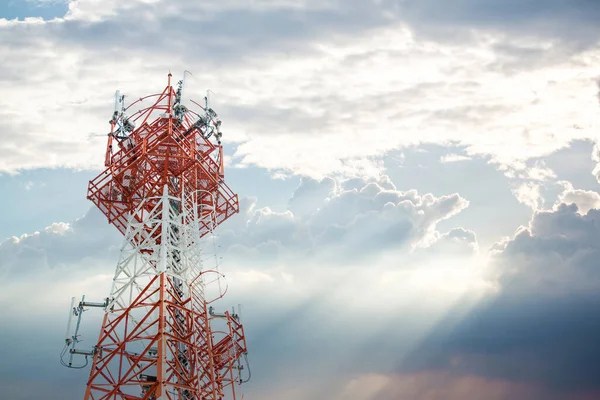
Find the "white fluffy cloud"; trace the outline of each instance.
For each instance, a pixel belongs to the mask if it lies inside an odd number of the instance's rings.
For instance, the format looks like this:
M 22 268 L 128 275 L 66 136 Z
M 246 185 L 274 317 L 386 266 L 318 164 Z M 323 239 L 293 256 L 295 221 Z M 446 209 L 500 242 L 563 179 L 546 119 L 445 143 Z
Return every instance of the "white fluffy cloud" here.
M 111 110 L 113 90 L 118 88 L 133 98 L 163 89 L 167 71 L 193 70 L 190 90 L 201 96 L 208 87 L 216 93 L 214 104 L 224 118 L 226 141 L 238 144 L 232 159 L 233 165 L 250 165 L 320 178 L 332 174 L 377 176 L 382 170 L 378 160 L 391 150 L 417 142 L 454 143 L 465 145 L 468 155 L 483 154 L 504 165 L 516 165 L 530 158 L 544 155 L 564 146 L 573 138 L 595 137 L 598 116 L 595 85 L 597 49 L 566 51 L 564 43 L 554 37 L 530 42 L 480 27 L 476 40 L 439 42 L 418 36 L 385 3 L 336 8 L 337 2 L 249 2 L 233 1 L 208 3 L 139 1 L 126 2 L 71 1 L 67 17 L 51 21 L 0 21 L 0 39 L 4 44 L 0 57 L 11 61 L 0 66 L 0 89 L 12 95 L 0 100 L 1 137 L 10 138 L 0 144 L 0 171 L 51 166 L 96 168 L 101 164 L 102 141 L 86 142 L 88 132 L 105 133 Z M 553 63 L 531 63 L 531 67 L 507 68 L 521 53 L 552 59 Z
M 593 209 L 600 209 L 600 195 L 596 192 L 588 190 L 574 189 L 572 185 L 568 183 L 565 183 L 565 190 L 560 194 L 558 199 L 560 203 L 569 204 L 576 204 L 579 214 L 586 214 Z
M 477 241 L 474 233 L 459 227 L 446 233 L 437 232 L 436 227 L 439 222 L 453 216 L 468 207 L 469 202 L 457 194 L 436 197 L 430 194 L 420 194 L 414 190 L 399 192 L 389 178 L 383 176 L 377 179 L 364 180 L 360 178 L 338 181 L 327 179 L 321 181 L 305 178 L 290 198 L 288 210 L 279 213 L 267 207 L 256 209 L 256 198 L 241 198 L 241 212 L 219 229 L 216 243 L 222 254 L 233 256 L 238 262 L 265 263 L 275 266 L 297 265 L 298 259 L 311 260 L 327 260 L 330 265 L 359 263 L 385 253 L 406 254 L 414 251 L 425 254 L 428 249 L 433 248 L 467 256 L 477 251 Z M 86 215 L 72 223 L 57 222 L 38 232 L 0 241 L 0 271 L 14 275 L 59 268 L 86 268 L 97 265 L 97 261 L 115 260 L 122 239 L 113 227 L 107 224 L 103 215 L 95 209 L 91 209 Z
M 322 180 L 304 179 L 290 198 L 288 210 L 279 213 L 267 207 L 256 209 L 256 199 L 241 198 L 241 213 L 219 228 L 216 239 L 217 252 L 225 257 L 225 271 L 245 290 L 266 286 L 279 293 L 281 288 L 294 288 L 305 292 L 297 300 L 327 289 L 329 279 L 336 279 L 353 271 L 352 285 L 357 284 L 356 278 L 361 275 L 374 291 L 383 282 L 413 281 L 426 286 L 435 280 L 428 278 L 432 273 L 410 275 L 412 271 L 439 269 L 442 274 L 458 274 L 471 273 L 472 258 L 479 253 L 475 233 L 460 227 L 444 233 L 436 229 L 438 223 L 453 216 L 468 206 L 469 202 L 457 194 L 436 197 L 430 194 L 420 194 L 415 190 L 399 192 L 387 176 L 378 179 Z M 0 273 L 13 279 L 49 273 L 69 275 L 72 271 L 85 271 L 89 274 L 111 274 L 117 259 L 122 238 L 97 210 L 91 209 L 86 215 L 72 223 L 55 223 L 40 232 L 6 239 L 0 243 Z M 445 262 L 431 262 L 444 254 Z M 212 243 L 207 241 L 207 252 L 213 251 Z M 314 273 L 318 273 L 324 279 L 314 280 Z
M 539 184 L 525 183 L 520 185 L 517 189 L 513 190 L 513 192 L 518 201 L 526 205 L 535 211 L 540 207 L 540 200 L 541 202 L 540 193 L 540 189 Z
M 60 222 L 54 223 L 40 231 L 18 237 L 11 237 L 0 242 L 0 275 L 14 279 L 20 276 L 32 276 L 52 270 L 62 270 L 67 273 L 79 270 L 97 270 L 98 266 L 105 267 L 115 262 L 121 242 L 118 234 L 115 229 L 108 225 L 103 215 L 95 209 L 91 209 L 87 214 L 71 223 Z
M 591 209 L 584 215 L 580 214 L 576 204 L 560 204 L 553 210 L 535 212 L 529 227 L 521 229 L 512 240 L 506 242 L 497 259 L 503 282 L 511 288 L 519 292 L 535 292 L 539 294 L 554 294 L 562 296 L 566 293 L 595 293 L 600 287 L 600 275 L 596 263 L 600 248 L 600 233 L 597 222 L 600 217 L 600 210 Z M 567 196 L 573 194 L 567 191 Z M 590 203 L 584 203 L 587 207 Z
M 304 179 L 291 198 L 289 211 L 276 212 L 268 208 L 255 209 L 255 202 L 248 198 L 242 205 L 243 212 L 232 225 L 223 228 L 219 236 L 219 244 L 230 253 L 241 255 L 247 262 L 249 255 L 256 255 L 260 262 L 294 264 L 297 259 L 312 260 L 321 259 L 336 264 L 356 263 L 373 257 L 383 252 L 406 253 L 417 248 L 425 248 L 440 240 L 463 248 L 470 252 L 476 244 L 474 233 L 460 229 L 442 235 L 435 230 L 437 223 L 456 214 L 468 206 L 468 201 L 456 194 L 438 197 L 428 194 L 422 195 L 413 190 L 405 192 L 398 191 L 390 179 L 384 176 L 378 179 L 366 180 L 356 178 L 339 182 L 329 179 L 321 181 Z

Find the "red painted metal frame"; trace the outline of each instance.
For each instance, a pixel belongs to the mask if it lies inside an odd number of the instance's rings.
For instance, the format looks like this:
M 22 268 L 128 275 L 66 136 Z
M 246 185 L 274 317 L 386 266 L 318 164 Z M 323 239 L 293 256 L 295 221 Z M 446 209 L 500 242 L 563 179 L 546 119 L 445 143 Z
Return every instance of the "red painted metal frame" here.
M 148 96 L 129 106 L 129 110 L 145 99 L 157 97 L 156 101 L 152 106 L 143 108 L 132 115 L 130 121 L 142 121 L 140 126 L 126 139 L 119 141 L 114 155 L 110 155 L 114 147 L 113 135 L 109 135 L 109 142 L 107 148 L 107 168 L 88 184 L 88 197 L 107 217 L 109 222 L 114 224 L 121 233 L 125 233 L 129 216 L 139 205 L 145 199 L 161 197 L 164 184 L 170 185 L 169 194 L 180 198 L 182 189 L 189 193 L 200 190 L 208 197 L 201 204 L 214 203 L 217 226 L 239 211 L 238 198 L 223 181 L 223 158 L 222 146 L 213 144 L 203 137 L 199 129 L 193 126 L 194 121 L 187 116 L 180 122 L 171 116 L 170 109 L 176 95 L 170 84 L 160 95 Z M 149 211 L 157 204 L 147 200 L 144 207 Z M 166 114 L 149 122 L 149 118 L 161 111 Z M 173 187 L 172 178 L 183 180 L 183 184 Z M 201 236 L 209 232 L 209 226 L 202 226 Z M 111 134 L 115 126 L 114 121 L 111 125 Z
M 192 297 L 183 300 L 179 295 L 172 280 L 165 272 L 151 280 L 132 303 L 126 308 L 113 310 L 106 314 L 98 343 L 99 352 L 95 355 L 84 399 L 156 399 L 162 397 L 172 400 L 186 398 L 174 395 L 174 388 L 187 390 L 190 399 L 202 399 L 219 400 L 225 398 L 227 388 L 235 400 L 236 375 L 234 371 L 237 361 L 247 350 L 243 326 L 226 311 L 225 316 L 226 330 L 214 330 L 212 322 L 215 318 L 208 313 L 207 302 L 195 291 Z M 169 354 L 177 354 L 177 349 L 185 349 L 187 359 L 185 366 L 176 358 L 170 358 L 160 352 L 165 348 Z M 142 317 L 136 323 L 131 316 L 136 309 L 142 311 Z M 149 371 L 156 372 L 156 381 L 150 381 L 143 378 Z M 160 293 L 158 301 L 150 301 L 151 296 Z M 142 344 L 134 351 L 129 350 L 137 344 Z M 148 334 L 158 327 L 157 333 Z
M 214 330 L 214 318 L 208 311 L 208 303 L 200 289 L 193 284 L 198 278 L 189 282 L 189 297 L 182 298 L 171 276 L 163 272 L 154 277 L 126 308 L 108 310 L 104 318 L 85 394 L 85 399 L 178 399 L 223 400 L 227 387 L 235 400 L 235 364 L 246 351 L 244 331 L 237 318 L 227 313 L 219 319 L 226 327 L 221 330 Z M 223 148 L 203 138 L 201 132 L 195 127 L 192 114 L 179 121 L 172 116 L 171 109 L 176 97 L 176 92 L 171 85 L 169 73 L 169 84 L 162 93 L 143 98 L 132 104 L 128 109 L 140 108 L 128 119 L 140 125 L 124 140 L 113 135 L 116 123 L 112 120 L 106 155 L 106 169 L 89 183 L 88 197 L 120 232 L 125 234 L 129 218 L 133 214 L 142 222 L 145 213 L 133 213 L 145 199 L 143 210 L 148 213 L 155 207 L 165 185 L 169 185 L 169 195 L 181 198 L 182 191 L 202 193 L 204 206 L 212 204 L 214 211 L 213 225 L 220 224 L 239 210 L 238 197 L 223 182 Z M 154 229 L 151 233 L 156 245 L 160 243 L 161 229 Z M 213 227 L 204 224 L 199 227 L 201 236 L 207 234 Z M 172 355 L 182 351 L 186 353 L 185 364 Z M 150 99 L 154 103 L 147 107 L 140 107 L 141 103 Z M 148 371 L 155 371 L 156 380 L 148 379 Z M 141 239 L 133 237 L 132 241 L 134 246 Z M 207 211 L 205 206 L 199 213 Z

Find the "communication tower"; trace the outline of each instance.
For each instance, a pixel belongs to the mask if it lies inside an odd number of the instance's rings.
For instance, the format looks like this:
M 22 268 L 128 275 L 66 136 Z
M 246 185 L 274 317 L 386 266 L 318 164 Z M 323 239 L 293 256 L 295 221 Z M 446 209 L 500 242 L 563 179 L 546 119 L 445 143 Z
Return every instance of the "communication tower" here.
M 224 182 L 224 166 L 221 121 L 209 104 L 208 94 L 202 105 L 192 100 L 184 104 L 184 80 L 179 81 L 177 89 L 172 87 L 169 73 L 167 86 L 161 93 L 143 97 L 126 106 L 124 97 L 117 90 L 105 157 L 106 169 L 90 182 L 87 196 L 125 237 L 109 296 L 101 302 L 72 301 L 64 351 L 61 355 L 63 365 L 73 368 L 83 368 L 91 358 L 91 368 L 84 399 L 222 400 L 236 397 L 236 385 L 249 380 L 246 341 L 238 312 L 215 313 L 212 303 L 225 295 L 215 255 L 206 250 L 216 227 L 239 210 L 238 198 Z M 76 348 L 82 314 L 90 306 L 105 310 L 97 345 L 85 350 Z M 208 267 L 207 256 L 213 256 L 216 265 Z M 213 296 L 208 287 L 219 284 Z M 77 322 L 72 330 L 73 316 Z

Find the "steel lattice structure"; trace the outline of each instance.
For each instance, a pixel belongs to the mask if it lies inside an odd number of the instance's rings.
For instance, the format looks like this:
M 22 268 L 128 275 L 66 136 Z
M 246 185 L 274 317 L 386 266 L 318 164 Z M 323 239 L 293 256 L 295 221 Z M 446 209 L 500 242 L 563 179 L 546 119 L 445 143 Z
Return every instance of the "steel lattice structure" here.
M 236 397 L 235 385 L 244 381 L 241 360 L 247 353 L 244 331 L 236 312 L 214 313 L 211 303 L 225 295 L 222 291 L 212 298 L 207 298 L 206 289 L 210 276 L 221 277 L 217 269 L 208 269 L 203 263 L 203 245 L 218 225 L 239 211 L 238 198 L 224 183 L 223 150 L 221 143 L 220 121 L 205 99 L 204 106 L 192 101 L 186 106 L 182 104 L 183 80 L 177 90 L 172 87 L 170 73 L 168 83 L 162 93 L 144 97 L 125 108 L 124 97 L 117 92 L 105 160 L 106 169 L 89 183 L 88 197 L 125 237 L 109 297 L 102 303 L 80 303 L 74 314 L 80 316 L 85 306 L 102 306 L 106 310 L 97 344 L 92 351 L 76 350 L 78 322 L 74 336 L 67 333 L 67 347 L 71 346 L 70 353 L 94 357 L 84 399 L 127 399 L 218 400 Z

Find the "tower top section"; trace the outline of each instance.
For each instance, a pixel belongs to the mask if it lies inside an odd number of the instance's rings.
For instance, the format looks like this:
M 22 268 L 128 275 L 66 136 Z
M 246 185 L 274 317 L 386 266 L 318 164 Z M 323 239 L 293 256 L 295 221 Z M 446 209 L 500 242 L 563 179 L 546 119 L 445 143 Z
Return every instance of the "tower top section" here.
M 126 97 L 116 91 L 114 109 L 110 122 L 105 161 L 105 170 L 89 183 L 87 198 L 95 204 L 121 233 L 125 234 L 130 218 L 135 218 L 140 222 L 144 220 L 144 214 L 151 213 L 166 189 L 171 197 L 182 200 L 171 204 L 175 212 L 180 213 L 183 209 L 190 210 L 191 205 L 201 221 L 198 231 L 200 238 L 239 210 L 238 198 L 224 182 L 224 163 L 221 126 L 221 121 L 215 111 L 210 107 L 207 94 L 201 103 L 191 100 L 184 103 L 185 78 L 179 81 L 176 90 L 171 84 L 171 73 L 167 85 L 161 93 L 148 95 L 126 105 Z M 148 226 L 148 234 L 160 241 L 160 232 Z

